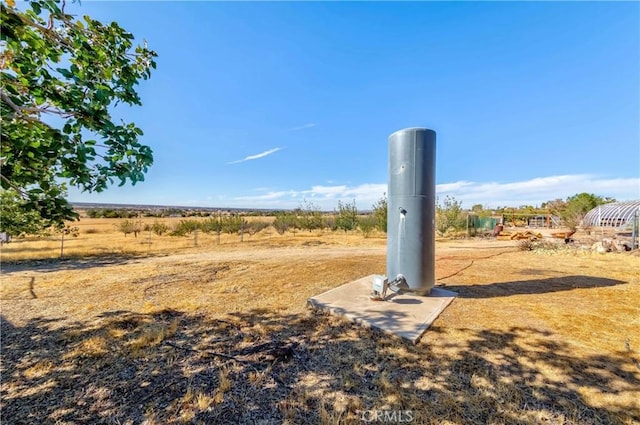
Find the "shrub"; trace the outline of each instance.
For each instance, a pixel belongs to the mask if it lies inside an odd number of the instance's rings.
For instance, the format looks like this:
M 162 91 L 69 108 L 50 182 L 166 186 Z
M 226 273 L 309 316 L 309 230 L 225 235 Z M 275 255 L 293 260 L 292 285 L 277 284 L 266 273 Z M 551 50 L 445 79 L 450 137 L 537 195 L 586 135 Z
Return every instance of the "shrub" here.
M 238 233 L 242 230 L 245 223 L 246 223 L 243 217 L 235 215 L 228 216 L 222 217 L 221 222 L 222 231 L 229 234 Z
M 118 229 L 125 234 L 125 238 L 129 233 L 133 233 L 135 237 L 141 232 L 143 227 L 141 222 L 127 219 L 121 221 L 118 225 Z
M 166 224 L 159 222 L 156 219 L 152 225 L 146 224 L 144 230 L 147 231 L 151 231 L 157 235 L 160 236 L 168 232 L 169 228 Z
M 310 231 L 324 228 L 324 224 L 322 214 L 318 206 L 309 201 L 305 200 L 303 206 L 297 209 L 294 213 L 296 215 L 297 221 L 299 228 L 304 229 Z
M 461 208 L 462 202 L 455 199 L 454 197 L 446 196 L 442 204 L 438 203 L 436 206 L 436 217 L 435 224 L 437 232 L 443 236 L 448 229 L 459 230 L 466 228 L 466 218 Z
M 338 228 L 344 230 L 345 232 L 356 229 L 358 225 L 357 208 L 354 200 L 352 203 L 343 203 L 340 201 L 338 201 L 338 208 L 336 220 L 336 224 Z
M 545 251 L 557 251 L 565 248 L 565 244 L 553 241 L 538 240 L 532 239 L 525 239 L 521 240 L 518 240 L 516 244 L 517 248 L 521 251 L 536 251 L 540 252 Z
M 327 217 L 324 217 L 323 223 L 324 221 L 324 226 L 332 231 L 336 231 L 338 228 L 335 217 L 331 216 Z
M 87 217 L 92 218 L 99 218 L 103 216 L 102 210 L 98 209 L 88 209 L 86 212 Z
M 289 212 L 281 212 L 276 214 L 276 217 L 272 225 L 275 229 L 280 235 L 284 235 L 286 231 L 291 230 L 289 229 L 295 228 L 297 219 L 293 213 Z
M 532 240 L 528 239 L 525 239 L 517 241 L 516 245 L 519 251 L 532 251 L 534 248 L 534 243 Z
M 199 230 L 201 227 L 201 223 L 195 220 L 181 220 L 174 228 L 170 235 L 173 236 L 184 236 L 190 234 L 196 230 Z
M 210 233 L 212 232 L 217 233 L 219 234 L 222 230 L 222 221 L 220 217 L 214 217 L 205 220 L 201 222 L 201 226 L 202 230 L 206 233 Z
M 374 229 L 376 228 L 376 222 L 375 217 L 370 215 L 364 216 L 358 217 L 358 226 L 365 238 L 369 237 Z
M 573 231 L 576 231 L 587 212 L 596 207 L 611 202 L 615 202 L 615 199 L 606 197 L 605 198 L 584 192 L 567 198 L 566 202 L 559 199 L 550 202 L 546 204 L 552 214 L 560 216 L 562 223 Z
M 202 221 L 201 224 L 202 230 L 206 233 L 216 233 L 218 243 L 220 243 L 220 236 L 223 229 L 222 218 L 219 214 L 217 217 L 212 217 Z
M 375 228 L 386 233 L 387 231 L 387 224 L 388 204 L 386 194 L 372 206 Z
M 252 236 L 270 226 L 270 224 L 266 222 L 260 221 L 249 221 L 251 222 L 246 222 L 244 229 L 245 232 Z

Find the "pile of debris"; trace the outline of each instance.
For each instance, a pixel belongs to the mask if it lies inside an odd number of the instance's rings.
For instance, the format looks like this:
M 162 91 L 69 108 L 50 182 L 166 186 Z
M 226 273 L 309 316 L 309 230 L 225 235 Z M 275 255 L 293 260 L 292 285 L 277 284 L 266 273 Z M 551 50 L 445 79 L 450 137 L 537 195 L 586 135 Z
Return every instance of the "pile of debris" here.
M 631 251 L 631 242 L 617 239 L 610 239 L 604 238 L 600 241 L 595 243 L 591 246 L 591 250 L 599 253 L 614 252 L 620 252 Z
M 572 237 L 576 232 L 574 231 L 570 231 L 566 232 L 555 232 L 551 234 L 552 237 L 558 239 L 563 239 L 566 241 Z
M 543 238 L 543 235 L 540 233 L 536 233 L 529 231 L 521 232 L 517 232 L 501 231 L 496 237 L 496 239 L 501 240 L 538 240 Z

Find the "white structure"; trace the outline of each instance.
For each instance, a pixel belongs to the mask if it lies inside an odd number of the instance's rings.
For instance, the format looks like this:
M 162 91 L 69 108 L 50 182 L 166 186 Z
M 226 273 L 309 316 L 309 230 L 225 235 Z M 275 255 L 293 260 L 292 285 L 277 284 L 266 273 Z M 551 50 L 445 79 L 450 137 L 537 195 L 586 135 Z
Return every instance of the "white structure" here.
M 640 200 L 633 200 L 635 201 L 618 202 L 601 205 L 588 212 L 583 219 L 582 224 L 582 228 L 603 227 L 610 227 L 619 228 L 632 226 L 634 218 L 640 216 Z

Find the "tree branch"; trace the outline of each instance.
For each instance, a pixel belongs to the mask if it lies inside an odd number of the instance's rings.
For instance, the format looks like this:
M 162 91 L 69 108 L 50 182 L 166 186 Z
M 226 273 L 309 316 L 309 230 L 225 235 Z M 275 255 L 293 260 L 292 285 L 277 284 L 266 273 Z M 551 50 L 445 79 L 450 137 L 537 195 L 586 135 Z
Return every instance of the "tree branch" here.
M 23 190 L 23 189 L 17 186 L 6 177 L 4 175 L 0 174 L 0 179 L 4 181 L 6 183 L 20 195 L 23 199 L 28 198 L 27 194 Z
M 16 17 L 26 26 L 34 28 L 38 30 L 46 35 L 55 39 L 61 44 L 68 48 L 74 47 L 63 37 L 58 34 L 53 30 L 39 24 L 34 21 L 27 20 L 20 14 L 14 12 L 10 10 L 6 10 L 12 14 Z M 52 12 L 50 15 L 50 22 L 54 15 Z
M 11 99 L 4 91 L 0 91 L 0 96 L 2 101 L 4 102 L 12 109 L 22 118 L 33 121 L 41 121 L 39 120 L 24 114 L 26 113 L 33 114 L 37 114 L 46 113 L 59 115 L 63 118 L 69 118 L 73 116 L 73 114 L 57 108 L 52 105 L 46 105 L 42 107 L 23 107 L 16 104 Z
M 3 91 L 0 91 L 0 96 L 1 100 L 17 113 L 22 115 L 22 109 L 12 101 L 10 97 Z

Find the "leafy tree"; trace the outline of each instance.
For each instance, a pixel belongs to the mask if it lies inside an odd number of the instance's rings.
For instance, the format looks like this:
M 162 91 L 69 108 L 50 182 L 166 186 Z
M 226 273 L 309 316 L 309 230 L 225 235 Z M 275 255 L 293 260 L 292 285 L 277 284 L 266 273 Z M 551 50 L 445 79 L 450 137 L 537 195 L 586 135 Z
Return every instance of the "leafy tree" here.
M 169 228 L 165 223 L 160 222 L 156 219 L 153 224 L 147 224 L 144 226 L 144 230 L 147 231 L 152 232 L 159 236 L 161 236 L 166 233 L 168 232 Z
M 218 212 L 218 216 L 209 218 L 202 222 L 202 228 L 205 233 L 215 232 L 217 236 L 217 241 L 220 245 L 220 237 L 223 227 L 221 215 Z
M 250 237 L 257 233 L 258 233 L 263 230 L 270 226 L 270 224 L 264 221 L 252 220 L 253 221 L 244 222 L 246 223 L 244 229 L 245 232 L 249 234 Z
M 371 215 L 364 216 L 358 217 L 358 226 L 364 237 L 367 238 L 371 235 L 372 231 L 376 228 L 376 224 L 375 217 Z
M 575 231 L 588 211 L 598 206 L 606 203 L 615 202 L 614 198 L 603 197 L 584 192 L 568 197 L 565 201 L 558 199 L 545 203 L 545 206 L 549 209 L 552 214 L 558 215 L 561 219 L 563 224 L 573 231 Z
M 329 230 L 334 231 L 338 230 L 338 227 L 336 222 L 336 218 L 333 216 L 327 216 L 329 217 L 324 217 L 323 221 L 324 227 L 328 228 Z
M 481 204 L 474 204 L 471 208 L 471 213 L 476 216 L 481 217 L 489 217 L 494 214 L 494 210 L 492 209 L 487 208 Z
M 373 213 L 373 217 L 375 221 L 375 228 L 386 233 L 387 231 L 387 221 L 388 207 L 387 198 L 385 193 L 382 198 L 377 201 L 372 207 Z
M 304 205 L 299 208 L 294 212 L 298 218 L 298 223 L 300 228 L 310 231 L 318 229 L 322 229 L 324 225 L 322 214 L 318 206 L 317 206 L 310 201 L 305 200 Z
M 102 211 L 99 209 L 89 209 L 86 211 L 87 217 L 92 218 L 100 218 L 102 215 Z
M 122 220 L 117 226 L 118 230 L 123 233 L 125 236 L 125 238 L 128 234 L 132 233 L 133 223 L 129 220 Z
M 455 230 L 459 230 L 464 228 L 466 224 L 466 218 L 463 213 L 462 208 L 462 202 L 457 200 L 451 196 L 446 196 L 442 204 L 437 203 L 436 208 L 436 219 L 435 221 L 436 229 L 440 234 L 444 234 L 448 229 L 452 228 Z
M 14 190 L 0 190 L 0 231 L 15 237 L 20 236 L 34 234 L 38 234 L 42 232 L 52 224 L 43 219 L 37 211 L 30 210 L 24 206 L 25 202 Z
M 199 221 L 191 219 L 192 220 L 182 220 L 176 225 L 171 233 L 172 236 L 183 236 L 188 235 L 192 233 L 201 228 L 201 224 Z
M 142 105 L 135 87 L 141 79 L 149 79 L 157 55 L 144 44 L 133 47 L 134 36 L 115 23 L 105 24 L 86 16 L 81 20 L 65 12 L 65 0 L 31 0 L 20 11 L 11 0 L 0 4 L 0 37 L 2 48 L 0 55 L 0 112 L 2 120 L 0 156 L 1 165 L 0 187 L 13 190 L 25 201 L 18 205 L 25 211 L 36 211 L 44 220 L 62 225 L 65 220 L 78 218 L 65 198 L 67 183 L 83 190 L 100 192 L 117 178 L 121 186 L 128 181 L 134 184 L 144 179 L 144 174 L 153 161 L 151 149 L 140 143 L 139 138 L 143 133 L 135 124 L 117 120 L 111 114 L 116 104 Z
M 344 230 L 345 232 L 356 229 L 358 225 L 358 214 L 356 205 L 355 200 L 350 203 L 344 203 L 338 200 L 338 208 L 336 220 L 336 224 L 338 228 Z
M 60 258 L 64 257 L 64 246 L 65 236 L 78 237 L 79 233 L 79 228 L 67 225 L 65 226 L 57 226 L 56 231 L 61 234 L 60 242 L 61 240 L 60 251 Z
M 201 222 L 201 227 L 204 232 L 207 233 L 222 231 L 222 225 L 220 217 L 212 217 L 207 219 L 206 219 Z
M 276 214 L 276 217 L 272 225 L 280 235 L 284 235 L 286 231 L 296 226 L 297 218 L 293 213 L 289 212 L 280 212 Z
M 237 215 L 230 215 L 222 218 L 222 230 L 226 233 L 232 234 L 235 233 L 239 233 L 243 230 L 245 223 L 244 217 Z
M 128 233 L 133 233 L 136 238 L 138 234 L 142 231 L 143 227 L 141 221 L 137 221 L 126 219 L 121 221 L 118 225 L 118 229 L 125 234 L 125 238 Z

